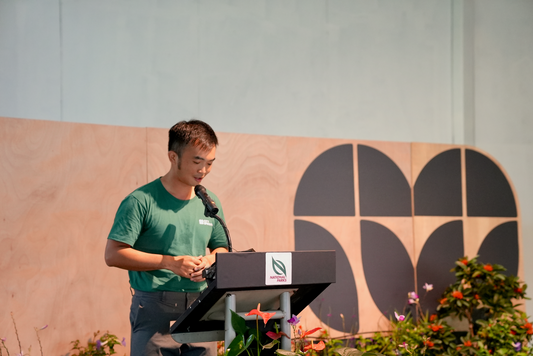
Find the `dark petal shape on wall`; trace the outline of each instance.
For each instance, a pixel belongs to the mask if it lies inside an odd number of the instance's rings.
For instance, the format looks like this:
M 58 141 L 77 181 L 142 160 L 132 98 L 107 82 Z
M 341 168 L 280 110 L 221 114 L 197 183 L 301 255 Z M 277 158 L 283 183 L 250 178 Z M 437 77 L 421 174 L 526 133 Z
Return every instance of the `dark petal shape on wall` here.
M 429 237 L 426 241 L 418 259 L 417 266 L 417 289 L 420 299 L 423 312 L 427 311 L 431 314 L 435 312 L 438 305 L 438 300 L 449 285 L 454 283 L 456 279 L 454 274 L 449 271 L 455 267 L 455 261 L 464 256 L 463 225 L 463 221 L 451 221 L 437 228 Z M 433 290 L 427 293 L 423 288 L 425 283 L 433 284 Z
M 341 312 L 345 317 L 345 325 L 348 331 L 358 332 L 359 326 L 358 299 L 355 281 L 351 266 L 344 250 L 333 235 L 321 226 L 307 221 L 299 220 L 295 220 L 295 250 L 299 251 L 306 250 L 336 250 L 336 283 L 332 284 L 310 304 L 311 309 L 319 318 L 323 323 L 339 331 L 343 331 L 343 324 L 340 316 Z M 332 315 L 328 318 L 328 314 Z
M 407 293 L 414 290 L 414 269 L 406 249 L 402 243 L 394 233 L 384 226 L 374 222 L 365 220 L 361 220 L 361 243 L 363 267 L 366 281 L 371 295 L 376 305 L 383 314 L 388 318 L 392 315 L 394 315 L 394 311 L 402 312 L 407 302 Z
M 354 172 L 353 155 L 353 145 L 349 144 L 334 147 L 324 152 L 313 161 L 306 170 L 302 177 L 298 186 L 295 198 L 294 211 L 294 216 L 355 216 Z
M 499 167 L 488 157 L 476 151 L 466 149 L 466 180 L 467 216 L 491 217 L 517 217 L 517 211 L 515 199 L 512 189 L 507 179 Z
M 360 195 L 360 212 L 361 216 L 411 216 L 411 192 L 409 184 L 402 172 L 394 162 L 387 156 L 381 152 L 371 147 L 363 145 L 358 145 L 359 197 Z
M 414 186 L 414 201 L 415 215 L 426 216 L 462 216 L 462 189 L 461 166 L 461 153 L 460 149 L 452 149 L 439 154 L 429 161 L 422 170 L 418 177 Z
M 478 261 L 484 263 L 497 264 L 501 265 L 507 269 L 504 274 L 518 276 L 519 256 L 518 233 L 518 226 L 516 221 L 510 221 L 496 226 L 485 238 L 478 252 Z

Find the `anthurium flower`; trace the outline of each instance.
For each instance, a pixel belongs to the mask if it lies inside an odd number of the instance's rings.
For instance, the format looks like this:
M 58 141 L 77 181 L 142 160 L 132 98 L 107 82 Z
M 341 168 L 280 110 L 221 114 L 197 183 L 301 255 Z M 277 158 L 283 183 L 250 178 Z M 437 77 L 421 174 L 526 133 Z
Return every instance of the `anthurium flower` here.
M 433 289 L 433 285 L 431 284 L 425 283 L 425 285 L 423 287 L 426 291 L 427 292 L 431 291 Z
M 256 309 L 251 310 L 249 313 L 245 314 L 245 316 L 256 315 L 261 316 L 261 318 L 263 319 L 265 326 L 271 317 L 275 315 L 275 313 L 261 312 L 260 309 L 260 303 L 259 303 Z
M 311 349 L 316 351 L 320 351 L 324 349 L 325 347 L 325 345 L 323 341 L 320 341 L 320 342 L 316 344 L 312 343 L 304 347 L 304 351 L 307 351 Z
M 272 331 L 269 331 L 265 334 L 269 337 L 274 340 L 276 340 L 284 336 L 289 339 L 291 338 L 285 334 L 287 333 L 281 332 L 276 333 Z
M 300 318 L 299 318 L 295 315 L 293 314 L 291 318 L 287 321 L 290 325 L 295 326 L 300 322 Z
M 301 338 L 303 338 L 307 336 L 308 335 L 312 334 L 317 331 L 322 329 L 319 327 L 312 329 L 308 331 L 302 333 Z
M 402 321 L 405 320 L 405 316 L 404 315 L 400 315 L 396 312 L 394 312 L 395 316 L 398 321 Z

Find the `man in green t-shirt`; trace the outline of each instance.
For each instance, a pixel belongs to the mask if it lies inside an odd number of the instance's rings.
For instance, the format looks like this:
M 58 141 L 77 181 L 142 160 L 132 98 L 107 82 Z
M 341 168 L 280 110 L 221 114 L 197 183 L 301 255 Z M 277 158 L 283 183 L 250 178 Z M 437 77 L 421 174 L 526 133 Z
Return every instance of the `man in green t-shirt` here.
M 170 323 L 180 316 L 206 286 L 202 271 L 215 262 L 215 253 L 227 252 L 227 240 L 222 226 L 216 219 L 204 217 L 204 206 L 201 200 L 195 197 L 194 189 L 211 170 L 218 142 L 216 135 L 209 125 L 199 120 L 177 122 L 169 131 L 168 155 L 171 169 L 163 176 L 139 188 L 127 196 L 119 207 L 106 245 L 105 258 L 107 265 L 128 270 L 131 286 L 134 292 L 130 311 L 131 333 L 131 356 L 160 355 L 206 355 L 208 350 L 203 346 L 177 344 L 169 334 Z M 220 209 L 220 202 L 213 192 L 208 193 Z M 224 218 L 221 208 L 218 215 Z

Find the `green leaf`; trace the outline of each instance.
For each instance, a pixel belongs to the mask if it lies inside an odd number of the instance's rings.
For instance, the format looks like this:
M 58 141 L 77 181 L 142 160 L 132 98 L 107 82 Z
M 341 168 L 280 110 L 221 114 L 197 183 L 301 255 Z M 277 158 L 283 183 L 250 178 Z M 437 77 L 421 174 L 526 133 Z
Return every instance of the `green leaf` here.
M 337 352 L 339 355 L 344 356 L 385 356 L 383 355 L 378 353 L 372 352 L 363 352 L 354 348 L 344 347 L 333 350 L 333 351 Z
M 281 349 L 277 349 L 279 350 L 276 350 L 276 354 L 283 356 L 297 356 L 300 354 L 290 351 Z
M 244 318 L 243 318 L 232 310 L 230 310 L 232 314 L 231 321 L 233 329 L 235 330 L 237 334 L 240 334 L 244 335 L 248 330 L 249 329 L 246 325 Z
M 279 340 L 271 340 L 273 341 L 263 346 L 263 349 L 270 349 L 274 347 L 275 345 L 279 343 Z
M 244 346 L 244 335 L 240 334 L 235 337 L 235 338 L 230 344 L 228 348 L 228 351 L 227 356 L 237 356 L 247 349 Z

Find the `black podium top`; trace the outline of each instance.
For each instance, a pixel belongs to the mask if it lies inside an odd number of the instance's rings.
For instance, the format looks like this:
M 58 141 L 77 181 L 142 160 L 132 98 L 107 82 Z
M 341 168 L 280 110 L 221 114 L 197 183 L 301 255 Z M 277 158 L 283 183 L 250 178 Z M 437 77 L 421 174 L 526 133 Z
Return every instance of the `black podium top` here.
M 181 333 L 220 330 L 224 330 L 224 298 L 227 293 L 236 294 L 238 302 L 236 312 L 248 312 L 260 303 L 262 310 L 279 309 L 279 295 L 285 291 L 290 291 L 291 314 L 298 314 L 332 283 L 335 283 L 336 270 L 335 251 L 295 251 L 293 252 L 237 252 L 216 254 L 216 274 L 214 279 L 209 282 L 208 286 L 193 303 L 170 328 L 170 333 Z

